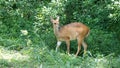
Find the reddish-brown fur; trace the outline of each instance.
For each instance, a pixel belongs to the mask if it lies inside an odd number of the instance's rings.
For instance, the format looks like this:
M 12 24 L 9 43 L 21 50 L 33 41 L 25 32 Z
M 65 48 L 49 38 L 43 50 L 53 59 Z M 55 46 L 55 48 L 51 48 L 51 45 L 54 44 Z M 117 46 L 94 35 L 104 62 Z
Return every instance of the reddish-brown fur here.
M 88 34 L 90 30 L 89 29 L 87 26 L 79 22 L 77 22 L 71 23 L 59 28 L 59 18 L 58 16 L 56 20 L 55 21 L 52 17 L 51 20 L 52 24 L 53 22 L 54 33 L 57 39 L 58 43 L 56 47 L 56 52 L 58 48 L 59 48 L 60 44 L 61 41 L 65 41 L 67 45 L 67 51 L 69 55 L 70 49 L 70 40 L 74 40 L 77 39 L 78 43 L 78 48 L 76 53 L 76 57 L 77 56 L 81 48 L 81 43 L 83 45 L 84 49 L 84 53 L 86 53 L 87 47 L 87 45 L 84 41 L 84 39 Z

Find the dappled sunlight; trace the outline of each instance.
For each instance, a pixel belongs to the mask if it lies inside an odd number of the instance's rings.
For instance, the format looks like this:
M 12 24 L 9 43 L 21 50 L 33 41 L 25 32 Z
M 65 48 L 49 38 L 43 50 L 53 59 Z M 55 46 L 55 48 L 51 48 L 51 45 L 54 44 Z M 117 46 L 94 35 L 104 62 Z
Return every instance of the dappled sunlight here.
M 104 67 L 110 64 L 110 60 L 109 60 L 105 58 L 95 58 L 94 60 L 96 63 L 96 68 L 106 68 Z
M 19 52 L 14 50 L 8 50 L 2 47 L 0 47 L 0 59 L 4 59 L 9 61 L 14 60 L 18 60 L 22 61 L 30 59 L 29 58 L 29 56 L 27 55 L 23 55 Z

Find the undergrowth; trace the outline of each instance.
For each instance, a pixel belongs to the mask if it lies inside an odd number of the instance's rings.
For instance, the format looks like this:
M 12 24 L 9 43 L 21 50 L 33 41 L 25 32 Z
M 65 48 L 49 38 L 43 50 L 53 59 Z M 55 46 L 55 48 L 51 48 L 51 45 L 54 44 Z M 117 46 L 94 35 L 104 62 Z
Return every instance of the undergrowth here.
M 30 60 L 33 61 L 35 62 L 33 63 L 40 65 L 41 67 L 41 64 L 43 68 L 119 68 L 120 58 L 120 56 L 116 57 L 115 58 L 113 53 L 112 53 L 106 56 L 102 55 L 103 54 L 98 54 L 95 56 L 91 55 L 91 54 L 88 50 L 88 53 L 86 55 L 75 57 L 74 54 L 68 55 L 66 53 L 56 52 L 54 50 L 50 50 L 46 47 L 42 47 L 44 48 L 34 48 L 32 49 L 30 54 L 32 59 Z M 38 61 L 35 61 L 36 60 Z
M 59 52 L 55 52 L 56 41 L 54 41 L 55 37 L 54 37 L 53 33 L 38 36 L 35 37 L 37 37 L 36 39 L 28 38 L 25 40 L 21 38 L 16 39 L 12 38 L 13 39 L 7 38 L 3 38 L 1 35 L 0 40 L 0 68 L 119 68 L 120 66 L 120 57 L 118 53 L 116 56 L 117 51 L 109 53 L 108 55 L 108 52 L 105 56 L 105 53 L 101 51 L 99 51 L 100 49 L 94 49 L 94 47 L 98 47 L 97 41 L 98 43 L 99 41 L 100 40 L 93 37 L 89 36 L 89 37 L 88 41 L 87 39 L 88 44 L 92 42 L 93 41 L 89 39 L 95 39 L 96 39 L 97 42 L 93 42 L 91 45 L 96 44 L 93 46 L 89 46 L 87 53 L 88 54 L 83 55 L 81 52 L 78 57 L 75 57 L 74 54 L 71 53 L 71 55 L 67 55 L 64 49 L 65 44 L 64 43 L 62 44 Z M 104 39 L 100 36 L 103 36 L 104 32 L 100 32 L 101 33 L 100 35 L 99 32 L 97 32 L 96 31 L 98 30 L 93 30 L 92 32 L 99 34 L 99 38 Z M 107 38 L 106 40 L 109 40 L 110 37 L 112 40 L 112 35 L 111 37 L 108 33 L 107 35 L 106 34 Z M 30 44 L 26 44 L 29 42 L 28 39 L 32 41 L 31 42 Z M 74 43 L 76 43 L 77 42 L 72 42 L 71 44 L 71 48 Z M 102 45 L 103 44 L 108 44 L 104 42 L 100 44 Z M 104 50 L 108 51 L 106 47 Z M 72 51 L 75 52 L 75 50 Z M 83 48 L 81 51 L 82 52 Z M 94 35 L 93 33 L 92 35 Z M 104 38 L 106 38 L 105 36 Z M 111 46 L 110 44 L 109 46 Z M 8 45 L 10 46 L 7 46 Z M 100 45 L 99 47 L 100 48 Z M 115 49 L 115 46 L 114 47 Z
M 100 55 L 99 54 L 95 57 L 91 56 L 90 57 L 88 52 L 85 56 L 81 56 L 75 57 L 75 56 L 71 54 L 70 56 L 64 53 L 56 52 L 53 50 L 49 50 L 47 47 L 43 46 L 44 47 L 40 46 L 42 47 L 33 47 L 24 49 L 20 51 L 15 51 L 9 50 L 3 47 L 0 47 L 0 53 L 3 55 L 0 55 L 0 67 L 3 68 L 11 68 L 9 67 L 18 68 L 119 68 L 120 64 L 119 65 L 120 61 L 120 56 L 116 57 L 114 57 L 114 54 L 110 54 L 106 56 Z M 4 55 L 9 56 L 8 58 L 3 57 Z M 22 56 L 27 56 L 26 58 Z M 16 56 L 15 53 L 18 53 Z M 18 59 L 15 58 L 19 57 L 18 58 Z M 9 58 L 10 57 L 12 58 Z

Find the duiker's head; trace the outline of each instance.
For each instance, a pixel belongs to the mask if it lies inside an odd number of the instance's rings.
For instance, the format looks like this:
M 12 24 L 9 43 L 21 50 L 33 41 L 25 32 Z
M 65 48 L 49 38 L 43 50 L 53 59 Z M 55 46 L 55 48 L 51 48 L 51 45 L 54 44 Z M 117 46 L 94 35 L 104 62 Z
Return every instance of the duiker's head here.
M 55 26 L 59 26 L 59 16 L 54 20 L 51 16 L 51 21 L 54 27 Z

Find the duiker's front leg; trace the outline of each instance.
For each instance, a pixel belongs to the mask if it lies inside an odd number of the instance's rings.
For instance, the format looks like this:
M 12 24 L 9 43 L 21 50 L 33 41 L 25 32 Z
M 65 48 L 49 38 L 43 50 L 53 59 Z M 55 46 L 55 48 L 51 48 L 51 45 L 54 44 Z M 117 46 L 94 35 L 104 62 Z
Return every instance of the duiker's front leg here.
M 70 55 L 70 40 L 66 40 L 67 50 L 68 55 Z
M 56 53 L 58 49 L 61 44 L 61 41 L 57 41 L 56 51 Z

